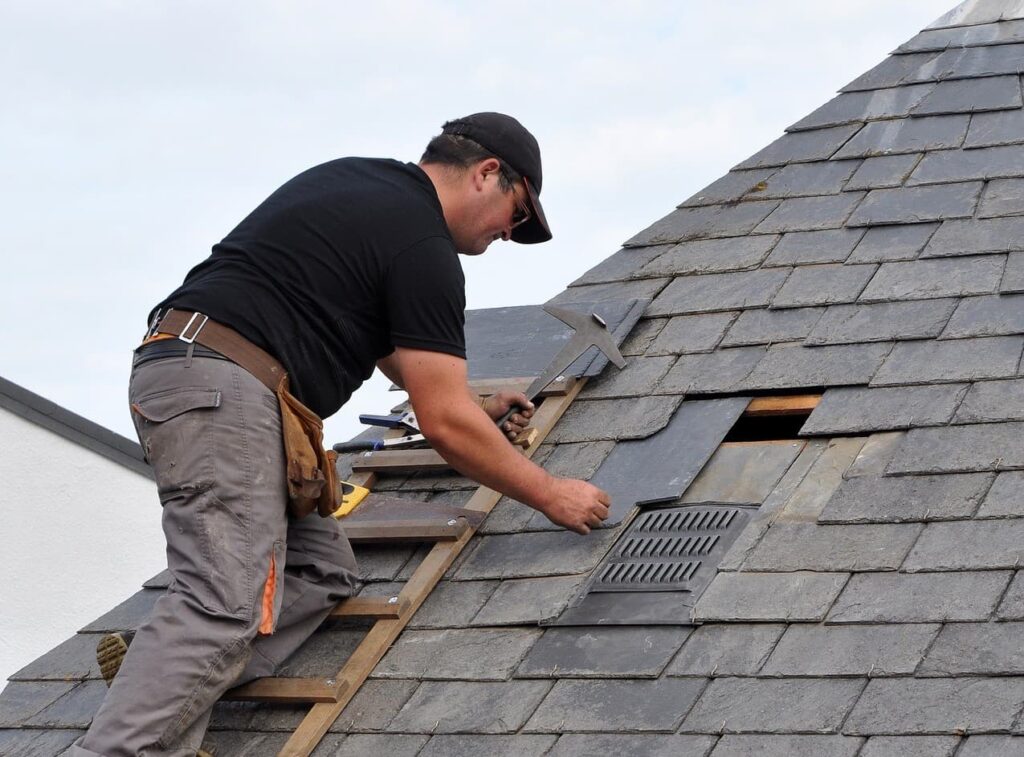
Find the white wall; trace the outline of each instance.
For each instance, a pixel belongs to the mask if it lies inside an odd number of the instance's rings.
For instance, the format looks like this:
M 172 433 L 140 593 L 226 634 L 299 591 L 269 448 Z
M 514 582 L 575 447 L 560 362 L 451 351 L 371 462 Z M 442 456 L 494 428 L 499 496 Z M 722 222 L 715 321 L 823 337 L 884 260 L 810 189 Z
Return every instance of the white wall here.
M 9 676 L 133 594 L 143 582 L 166 566 L 155 482 L 0 407 L 0 553 L 3 563 L 0 585 L 0 687 Z

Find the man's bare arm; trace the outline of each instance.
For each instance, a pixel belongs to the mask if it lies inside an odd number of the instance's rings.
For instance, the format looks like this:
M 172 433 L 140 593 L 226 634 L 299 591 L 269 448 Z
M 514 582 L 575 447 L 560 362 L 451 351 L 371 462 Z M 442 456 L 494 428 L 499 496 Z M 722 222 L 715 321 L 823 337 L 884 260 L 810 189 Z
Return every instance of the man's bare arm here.
M 606 493 L 586 482 L 554 477 L 530 461 L 509 444 L 467 387 L 465 360 L 447 354 L 398 347 L 388 359 L 403 379 L 422 431 L 435 449 L 460 472 L 484 485 L 501 492 L 542 512 L 553 522 L 584 534 L 600 524 L 608 515 L 609 500 Z

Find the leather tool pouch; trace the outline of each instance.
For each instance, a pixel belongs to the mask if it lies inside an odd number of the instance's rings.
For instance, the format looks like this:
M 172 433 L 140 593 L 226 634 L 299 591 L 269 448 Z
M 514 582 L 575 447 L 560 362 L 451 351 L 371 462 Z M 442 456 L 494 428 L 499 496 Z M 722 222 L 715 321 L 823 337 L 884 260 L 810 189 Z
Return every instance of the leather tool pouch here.
M 331 516 L 340 505 L 340 492 L 337 480 L 336 467 L 337 454 L 323 448 L 323 421 L 289 392 L 288 379 L 284 376 L 276 391 L 280 406 L 288 488 L 288 510 L 295 518 L 302 518 L 316 510 L 321 517 Z

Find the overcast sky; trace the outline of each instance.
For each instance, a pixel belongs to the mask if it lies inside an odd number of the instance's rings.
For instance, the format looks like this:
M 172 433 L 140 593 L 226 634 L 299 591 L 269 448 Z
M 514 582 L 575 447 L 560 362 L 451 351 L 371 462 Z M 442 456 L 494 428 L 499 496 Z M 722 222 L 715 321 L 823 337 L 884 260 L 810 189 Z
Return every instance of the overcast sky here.
M 618 248 L 620 243 L 749 156 L 954 5 L 950 0 L 745 1 L 519 2 L 193 2 L 4 0 L 0 5 L 0 90 L 5 94 L 0 116 L 0 252 L 4 262 L 0 285 L 0 375 L 133 439 L 125 395 L 131 354 L 143 330 L 146 313 L 250 210 L 281 183 L 311 165 L 348 154 L 415 160 L 446 119 L 482 110 L 501 110 L 517 116 L 539 139 L 544 159 L 544 204 L 555 235 L 552 243 L 528 247 L 496 242 L 483 258 L 464 260 L 469 308 L 540 303 Z M 327 426 L 328 444 L 358 432 L 355 413 L 382 413 L 398 399 L 381 391 L 366 386 Z

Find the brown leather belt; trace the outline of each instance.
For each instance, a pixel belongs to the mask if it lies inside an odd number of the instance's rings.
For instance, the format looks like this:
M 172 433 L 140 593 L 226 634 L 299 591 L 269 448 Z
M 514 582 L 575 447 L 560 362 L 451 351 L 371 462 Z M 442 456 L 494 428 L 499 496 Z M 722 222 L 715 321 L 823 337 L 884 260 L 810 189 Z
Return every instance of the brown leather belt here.
M 163 334 L 175 337 L 187 344 L 196 343 L 219 353 L 249 372 L 275 393 L 287 374 L 281 363 L 268 353 L 245 338 L 233 329 L 210 319 L 201 312 L 171 310 L 159 317 L 143 344 L 155 338 L 167 338 Z

